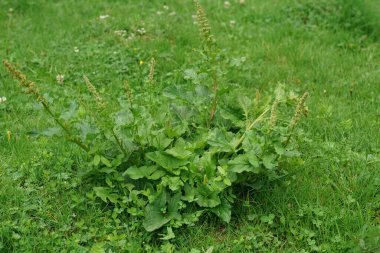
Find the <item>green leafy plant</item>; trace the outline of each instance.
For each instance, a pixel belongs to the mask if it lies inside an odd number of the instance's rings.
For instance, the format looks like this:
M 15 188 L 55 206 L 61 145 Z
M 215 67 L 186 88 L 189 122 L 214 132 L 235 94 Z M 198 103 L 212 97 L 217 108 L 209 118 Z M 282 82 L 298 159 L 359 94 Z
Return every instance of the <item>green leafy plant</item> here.
M 204 213 L 213 213 L 224 222 L 229 222 L 231 218 L 231 209 L 242 187 L 258 189 L 263 182 L 272 182 L 288 175 L 281 165 L 289 157 L 299 156 L 299 152 L 290 140 L 302 114 L 306 113 L 305 101 L 307 92 L 300 98 L 295 98 L 293 93 L 286 92 L 282 86 L 277 89 L 274 101 L 260 99 L 258 95 L 253 99 L 243 95 L 249 93 L 249 89 L 233 90 L 224 86 L 218 94 L 217 70 L 211 68 L 210 74 L 214 83 L 212 89 L 201 83 L 164 86 L 154 82 L 154 69 L 157 62 L 152 58 L 148 79 L 148 86 L 134 86 L 126 82 L 125 87 L 125 94 L 118 98 L 116 104 L 113 100 L 103 98 L 86 75 L 84 81 L 93 97 L 93 106 L 88 107 L 72 102 L 68 109 L 59 114 L 54 112 L 47 98 L 42 95 L 36 85 L 10 63 L 4 60 L 4 65 L 26 91 L 34 96 L 47 112 L 62 129 L 65 137 L 83 149 L 91 157 L 87 177 L 94 179 L 93 193 L 101 200 L 116 210 L 119 215 L 127 216 L 138 220 L 145 230 L 151 232 L 167 226 L 168 235 L 163 238 L 173 237 L 172 228 L 195 224 Z M 199 23 L 203 34 L 205 48 L 212 64 L 216 62 L 213 39 L 202 7 L 196 2 Z M 297 102 L 296 111 L 292 119 L 285 118 L 287 108 Z M 205 120 L 209 106 L 211 100 L 211 111 L 209 120 Z

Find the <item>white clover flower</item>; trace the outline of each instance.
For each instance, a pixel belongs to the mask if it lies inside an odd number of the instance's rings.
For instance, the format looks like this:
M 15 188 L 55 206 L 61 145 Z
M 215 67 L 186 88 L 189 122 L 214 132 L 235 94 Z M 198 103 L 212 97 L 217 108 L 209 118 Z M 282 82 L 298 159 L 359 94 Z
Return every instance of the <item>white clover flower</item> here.
M 172 11 L 174 12 L 169 13 L 169 16 L 175 16 L 176 14 L 176 12 Z
M 235 20 L 231 20 L 229 23 L 231 27 L 235 26 L 236 22 Z
M 119 36 L 125 36 L 127 32 L 126 30 L 115 30 L 114 33 Z
M 166 10 L 170 9 L 169 8 L 169 6 L 165 5 L 162 7 Z
M 59 73 L 56 77 L 56 81 L 60 84 L 63 84 L 64 82 L 64 75 L 60 74 Z
M 239 3 L 243 5 L 244 3 L 245 5 L 245 0 L 239 0 Z
M 0 104 L 3 103 L 5 103 L 7 100 L 7 98 L 3 96 L 4 97 L 0 97 Z
M 79 51 L 80 51 L 78 47 L 74 47 L 74 51 L 75 53 L 79 53 Z
M 130 40 L 132 40 L 137 36 L 133 33 L 131 33 L 128 37 L 127 39 Z
M 144 28 L 140 28 L 135 31 L 140 35 L 144 35 L 146 32 Z
M 99 19 L 103 20 L 109 17 L 109 15 L 105 14 L 107 15 L 101 15 L 100 14 Z
M 162 15 L 162 12 L 161 11 L 157 11 L 156 14 L 158 15 Z
M 225 9 L 226 8 L 230 8 L 231 7 L 231 3 L 229 1 L 225 1 L 224 4 Z

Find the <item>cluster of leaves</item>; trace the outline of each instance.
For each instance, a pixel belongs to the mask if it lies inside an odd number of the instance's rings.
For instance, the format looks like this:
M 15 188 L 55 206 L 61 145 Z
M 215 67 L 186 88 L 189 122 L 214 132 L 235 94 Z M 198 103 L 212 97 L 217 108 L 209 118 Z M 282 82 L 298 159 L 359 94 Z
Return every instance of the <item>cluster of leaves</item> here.
M 273 181 L 283 178 L 287 173 L 280 165 L 288 157 L 300 156 L 290 141 L 295 126 L 305 109 L 304 104 L 305 96 L 299 99 L 292 92 L 286 93 L 281 86 L 276 91 L 275 99 L 262 99 L 258 92 L 253 100 L 245 95 L 251 91 L 242 89 L 236 90 L 226 86 L 220 88 L 217 94 L 215 73 L 207 67 L 200 73 L 189 69 L 185 71 L 184 79 L 191 80 L 181 85 L 164 86 L 154 82 L 154 60 L 152 60 L 148 81 L 142 86 L 126 85 L 126 93 L 117 99 L 104 99 L 97 91 L 88 78 L 83 78 L 94 99 L 93 104 L 71 102 L 70 106 L 59 115 L 52 110 L 52 101 L 50 97 L 41 94 L 38 88 L 8 62 L 4 62 L 6 66 L 28 92 L 34 95 L 61 128 L 62 132 L 55 128 L 47 130 L 43 134 L 52 136 L 62 134 L 86 151 L 91 157 L 89 169 L 86 174 L 87 178 L 94 179 L 94 194 L 113 208 L 115 215 L 127 216 L 150 232 L 166 226 L 168 232 L 163 239 L 170 239 L 174 236 L 172 228 L 195 224 L 203 213 L 213 213 L 225 222 L 230 222 L 232 205 L 243 187 L 258 189 L 265 181 Z M 293 104 L 299 100 L 296 112 L 292 119 L 281 116 L 281 109 Z M 208 80 L 214 80 L 214 90 L 203 83 Z M 216 109 L 216 98 L 218 98 L 218 106 Z M 210 103 L 212 109 L 210 118 Z

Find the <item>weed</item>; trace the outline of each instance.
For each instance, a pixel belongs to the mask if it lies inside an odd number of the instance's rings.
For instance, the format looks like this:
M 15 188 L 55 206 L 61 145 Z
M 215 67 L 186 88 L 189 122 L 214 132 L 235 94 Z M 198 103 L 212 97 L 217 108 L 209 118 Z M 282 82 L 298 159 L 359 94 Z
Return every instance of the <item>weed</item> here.
M 265 118 L 268 108 L 263 111 L 252 106 L 252 101 L 245 96 L 240 105 L 244 112 L 246 123 L 232 122 L 231 127 L 225 127 L 223 123 L 226 119 L 221 115 L 217 115 L 217 124 L 210 128 L 202 124 L 202 117 L 191 112 L 202 112 L 204 98 L 198 97 L 194 91 L 187 91 L 178 86 L 180 94 L 168 96 L 169 92 L 164 97 L 162 91 L 157 90 L 158 96 L 153 98 L 151 89 L 142 89 L 132 103 L 120 103 L 118 111 L 110 108 L 87 77 L 83 77 L 96 105 L 96 113 L 89 112 L 85 117 L 75 117 L 75 126 L 84 125 L 87 117 L 93 117 L 91 122 L 95 122 L 98 130 L 94 136 L 89 137 L 85 134 L 83 142 L 72 132 L 69 123 L 60 120 L 69 118 L 53 114 L 46 99 L 42 97 L 32 82 L 27 81 L 26 76 L 5 60 L 4 64 L 11 74 L 19 80 L 21 85 L 28 87 L 30 93 L 35 95 L 46 111 L 67 134 L 67 138 L 82 147 L 92 158 L 92 173 L 103 178 L 105 183 L 93 188 L 96 196 L 114 208 L 122 210 L 120 214 L 139 218 L 146 231 L 150 232 L 166 227 L 172 235 L 172 227 L 176 228 L 196 223 L 203 213 L 212 213 L 228 224 L 231 218 L 231 211 L 236 195 L 233 189 L 262 180 L 272 181 L 283 177 L 283 171 L 279 169 L 279 162 L 296 153 L 287 143 L 303 111 L 307 93 L 301 97 L 296 109 L 296 113 L 288 126 L 278 124 L 274 129 L 273 118 L 270 123 Z M 200 5 L 196 2 L 199 24 L 208 45 L 211 39 L 208 22 Z M 214 120 L 216 110 L 217 86 L 214 86 L 214 96 L 211 108 L 211 120 Z M 148 83 L 153 84 L 155 61 L 153 57 L 149 68 Z M 231 116 L 241 118 L 238 108 L 227 104 L 224 110 L 238 112 Z M 241 98 L 226 94 L 222 99 L 234 102 Z M 170 107 L 181 108 L 179 115 Z M 127 96 L 131 97 L 130 87 L 126 86 Z M 121 153 L 113 147 L 113 143 L 117 144 Z M 186 92 L 188 97 L 181 96 Z M 287 96 L 284 102 L 289 102 Z M 190 114 L 191 118 L 185 115 Z

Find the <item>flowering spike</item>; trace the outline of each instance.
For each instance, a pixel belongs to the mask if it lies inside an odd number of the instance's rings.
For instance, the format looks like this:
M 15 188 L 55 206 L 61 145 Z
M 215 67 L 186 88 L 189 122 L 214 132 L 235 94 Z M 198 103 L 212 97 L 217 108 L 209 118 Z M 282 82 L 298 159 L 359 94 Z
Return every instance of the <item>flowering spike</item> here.
M 306 99 L 308 96 L 308 92 L 305 92 L 301 98 L 300 98 L 298 103 L 296 109 L 295 113 L 290 123 L 290 129 L 294 129 L 294 128 L 298 123 L 301 117 L 305 110 L 305 103 Z
M 97 91 L 95 87 L 90 81 L 87 76 L 84 75 L 83 78 L 88 89 L 94 98 L 99 108 L 103 109 L 105 106 L 105 104 L 103 100 Z

